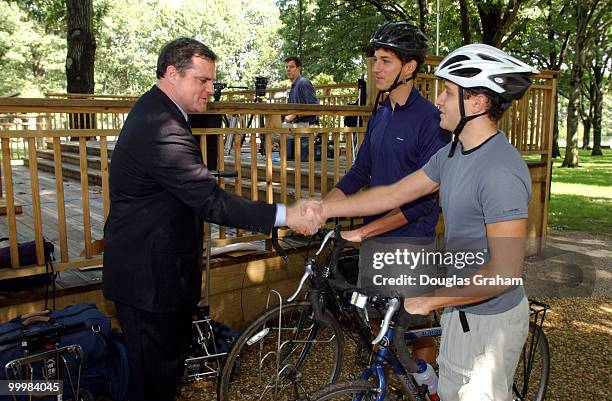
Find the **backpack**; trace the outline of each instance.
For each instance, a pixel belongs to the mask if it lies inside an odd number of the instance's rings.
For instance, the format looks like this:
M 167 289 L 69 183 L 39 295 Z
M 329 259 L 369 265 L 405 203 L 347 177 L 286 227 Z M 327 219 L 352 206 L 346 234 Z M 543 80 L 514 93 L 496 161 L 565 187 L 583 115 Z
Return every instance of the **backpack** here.
M 34 380 L 42 380 L 43 369 L 49 369 L 49 364 L 53 365 L 55 378 L 61 377 L 63 384 L 63 399 L 75 399 L 69 377 L 75 384 L 78 377 L 80 364 L 80 388 L 87 391 L 96 398 L 108 394 L 116 401 L 126 400 L 129 376 L 127 372 L 127 357 L 124 346 L 118 337 L 112 332 L 110 320 L 98 310 L 95 304 L 83 303 L 69 306 L 61 310 L 47 311 L 22 316 L 0 325 L 0 364 L 3 368 L 9 362 L 28 355 L 35 356 L 43 352 L 75 344 L 82 348 L 83 360 L 70 355 L 64 355 L 54 362 L 46 359 L 29 363 L 25 371 L 27 375 L 31 366 Z M 14 379 L 27 379 L 19 369 L 0 369 L 0 380 Z M 0 396 L 0 401 L 11 401 L 11 396 Z M 46 401 L 56 398 L 49 396 L 39 399 Z

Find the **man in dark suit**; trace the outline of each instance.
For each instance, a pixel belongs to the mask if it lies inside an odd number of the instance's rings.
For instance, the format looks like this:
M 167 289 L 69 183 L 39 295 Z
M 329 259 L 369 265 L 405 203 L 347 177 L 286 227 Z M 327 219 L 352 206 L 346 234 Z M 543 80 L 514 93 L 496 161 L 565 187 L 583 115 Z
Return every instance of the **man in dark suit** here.
M 110 211 L 105 228 L 105 240 L 103 292 L 106 297 L 114 301 L 125 339 L 130 367 L 130 401 L 168 401 L 174 399 L 191 336 L 191 315 L 200 297 L 202 249 L 202 220 L 267 233 L 276 225 L 287 225 L 303 233 L 310 233 L 316 229 L 306 221 L 296 205 L 288 207 L 247 200 L 222 190 L 203 162 L 199 144 L 192 134 L 187 113 L 204 112 L 209 97 L 213 95 L 216 55 L 207 47 L 194 39 L 180 38 L 167 44 L 161 51 L 157 65 L 157 83 L 137 101 L 127 118 L 115 147 L 110 168 Z

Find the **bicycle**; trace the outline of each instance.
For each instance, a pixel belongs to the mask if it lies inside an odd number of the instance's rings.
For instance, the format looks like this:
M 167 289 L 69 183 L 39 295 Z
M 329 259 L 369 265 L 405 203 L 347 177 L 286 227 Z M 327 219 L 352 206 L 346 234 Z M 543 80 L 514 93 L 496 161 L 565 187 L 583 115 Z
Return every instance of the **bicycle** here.
M 305 272 L 296 291 L 288 300 L 288 305 L 280 304 L 266 310 L 245 329 L 230 351 L 219 380 L 218 393 L 219 401 L 234 401 L 234 394 L 249 394 L 253 400 L 253 388 L 243 382 L 240 388 L 241 379 L 235 376 L 236 370 L 250 364 L 258 364 L 260 376 L 266 358 L 275 357 L 276 365 L 270 366 L 272 374 L 268 373 L 268 382 L 260 382 L 260 400 L 268 393 L 274 393 L 272 399 L 296 400 L 298 391 L 279 397 L 278 390 L 282 391 L 292 386 L 294 390 L 298 390 L 307 397 L 317 386 L 334 382 L 341 371 L 344 341 L 340 327 L 348 329 L 346 333 L 360 348 L 362 352 L 367 351 L 369 360 L 367 366 L 371 365 L 373 354 L 370 350 L 370 341 L 373 336 L 370 325 L 365 322 L 345 295 L 357 289 L 347 282 L 337 268 L 338 255 L 347 243 L 340 236 L 340 226 L 336 227 L 326 235 L 317 254 L 318 255 L 330 239 L 334 244 L 327 263 L 321 267 L 312 259 L 306 259 Z M 518 369 L 514 387 L 515 399 L 523 401 L 542 400 L 545 394 L 548 376 L 548 344 L 541 327 L 548 306 L 534 301 L 530 304 L 540 309 L 532 314 L 529 336 Z M 408 342 L 417 338 L 438 336 L 442 333 L 440 326 L 425 329 L 405 330 L 404 338 Z M 313 357 L 309 355 L 312 346 L 326 344 L 332 350 L 322 350 L 328 364 L 315 366 L 315 369 L 307 369 Z M 310 286 L 306 301 L 294 301 L 308 279 Z M 271 350 L 263 353 L 263 339 L 271 340 Z M 325 380 L 315 378 L 312 372 L 323 372 Z M 250 347 L 258 343 L 261 347 L 255 350 Z M 271 328 L 275 329 L 278 337 L 269 337 L 275 335 Z M 231 384 L 239 386 L 230 391 Z M 537 388 L 535 398 L 530 395 Z M 318 337 L 320 329 L 324 334 Z M 534 366 L 537 374 L 533 376 Z
M 358 379 L 333 383 L 323 387 L 310 396 L 304 397 L 299 401 L 325 401 L 338 400 L 369 401 L 381 401 L 386 399 L 389 383 L 386 372 L 391 371 L 402 389 L 397 395 L 402 400 L 404 395 L 415 401 L 436 401 L 440 399 L 435 392 L 430 393 L 428 387 L 420 384 L 413 375 L 419 370 L 419 364 L 410 357 L 407 345 L 416 338 L 441 336 L 441 327 L 409 330 L 411 316 L 406 313 L 401 306 L 401 298 L 380 299 L 375 296 L 366 298 L 369 304 L 379 309 L 383 304 L 387 307 L 379 335 L 372 341 L 372 345 L 378 345 L 377 351 L 373 351 L 371 361 Z M 512 392 L 514 401 L 541 401 L 545 398 L 549 371 L 549 355 L 548 342 L 542 328 L 545 313 L 549 306 L 534 300 L 530 300 L 531 318 L 529 332 L 516 372 Z M 399 309 L 394 328 L 390 328 L 391 323 L 390 319 Z M 403 334 L 405 341 L 393 342 Z
M 228 354 L 219 377 L 217 392 L 219 401 L 233 401 L 246 394 L 251 399 L 295 400 L 302 394 L 307 394 L 323 384 L 335 381 L 341 372 L 344 352 L 344 334 L 341 327 L 350 329 L 345 333 L 351 336 L 357 335 L 368 339 L 372 330 L 357 323 L 356 312 L 343 292 L 356 288 L 344 279 L 337 266 L 338 257 L 346 242 L 339 237 L 340 225 L 326 234 L 317 254 L 319 255 L 331 239 L 334 245 L 325 263 L 320 264 L 313 258 L 305 257 L 305 272 L 294 294 L 284 302 L 267 308 L 246 327 L 234 343 Z M 295 300 L 308 280 L 310 288 L 305 300 Z M 273 244 L 280 255 L 285 253 L 274 239 Z M 250 370 L 245 370 L 247 366 L 256 367 L 255 374 Z

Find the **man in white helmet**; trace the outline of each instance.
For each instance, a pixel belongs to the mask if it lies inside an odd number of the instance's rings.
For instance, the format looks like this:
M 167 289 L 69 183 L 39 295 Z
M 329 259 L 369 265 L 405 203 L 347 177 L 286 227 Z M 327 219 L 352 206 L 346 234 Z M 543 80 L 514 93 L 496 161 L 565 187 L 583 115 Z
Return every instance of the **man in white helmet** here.
M 439 393 L 443 401 L 468 401 L 483 400 L 510 401 L 514 373 L 529 328 L 529 307 L 520 278 L 523 264 L 531 181 L 528 169 L 520 154 L 498 129 L 497 123 L 512 101 L 521 98 L 531 83 L 531 77 L 537 70 L 493 47 L 481 44 L 471 44 L 451 52 L 441 63 L 435 74 L 444 80 L 444 91 L 436 98 L 441 116 L 440 127 L 453 131 L 454 141 L 438 151 L 423 168 L 388 186 L 380 186 L 334 202 L 312 203 L 307 206 L 318 212 L 320 221 L 328 218 L 379 214 L 440 190 L 445 223 L 445 251 L 452 253 L 454 262 L 447 265 L 445 284 L 428 295 L 404 300 L 404 308 L 411 314 L 427 315 L 431 310 L 443 307 L 441 348 L 438 363 L 440 368 Z M 471 251 L 475 259 L 466 264 L 467 256 Z

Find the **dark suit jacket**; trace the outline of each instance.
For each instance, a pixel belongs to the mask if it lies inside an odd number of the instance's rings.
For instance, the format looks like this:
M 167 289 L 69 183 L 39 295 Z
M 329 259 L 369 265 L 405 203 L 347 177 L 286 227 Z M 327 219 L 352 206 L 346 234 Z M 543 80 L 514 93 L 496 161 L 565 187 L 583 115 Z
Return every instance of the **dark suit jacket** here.
M 136 102 L 127 118 L 113 152 L 110 167 L 110 211 L 105 228 L 105 248 L 103 262 L 103 291 L 107 298 L 150 312 L 166 312 L 195 307 L 200 296 L 203 228 L 203 220 L 254 231 L 270 232 L 274 224 L 276 207 L 262 202 L 253 202 L 223 191 L 203 163 L 200 148 L 180 110 L 156 85 Z

